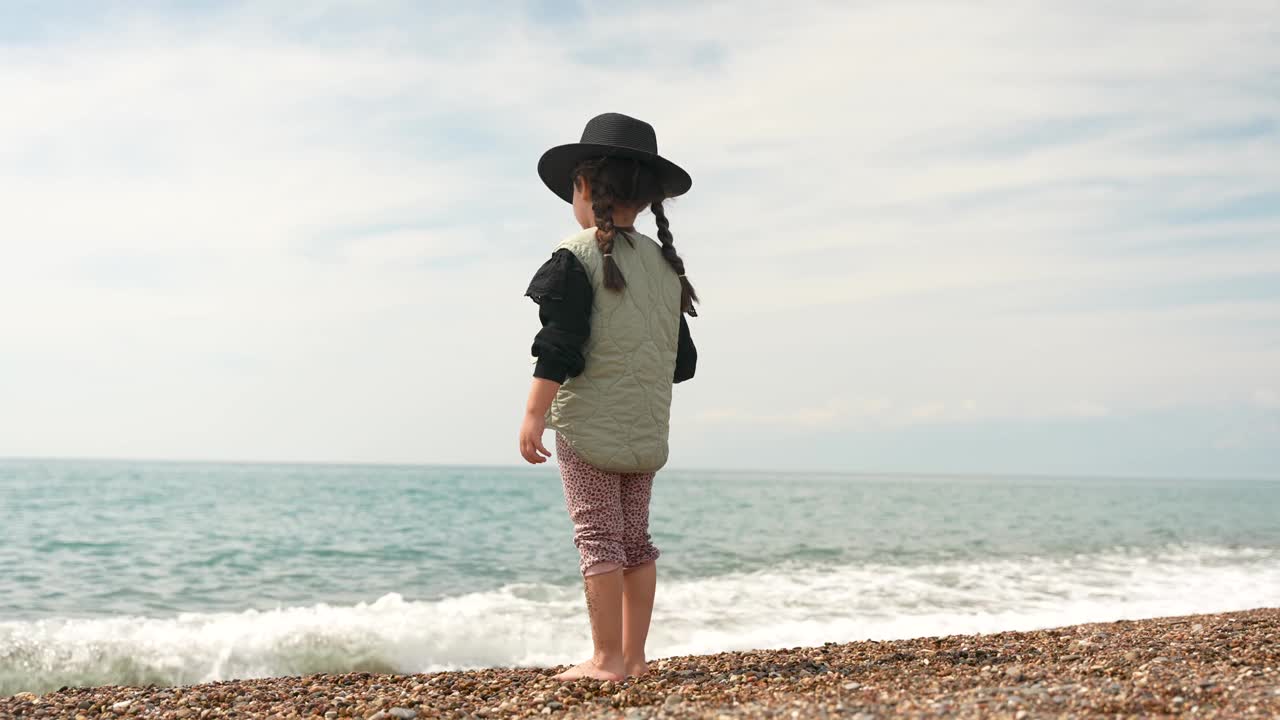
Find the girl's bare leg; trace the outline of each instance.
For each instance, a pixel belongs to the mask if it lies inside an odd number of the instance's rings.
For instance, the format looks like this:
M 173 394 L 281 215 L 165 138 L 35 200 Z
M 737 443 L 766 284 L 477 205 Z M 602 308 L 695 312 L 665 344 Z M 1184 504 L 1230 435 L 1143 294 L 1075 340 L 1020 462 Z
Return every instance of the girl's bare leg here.
M 654 602 L 656 585 L 656 563 L 652 561 L 625 571 L 623 577 L 622 622 L 622 640 L 623 656 L 626 676 L 643 676 L 647 671 L 645 647 L 649 630 Z
M 594 653 L 591 659 L 555 676 L 559 680 L 569 680 L 586 677 L 604 680 L 619 681 L 624 678 L 626 669 L 623 650 L 623 592 L 624 584 L 622 568 L 616 567 L 610 571 L 586 575 L 584 579 L 587 608 L 591 625 L 594 648 Z

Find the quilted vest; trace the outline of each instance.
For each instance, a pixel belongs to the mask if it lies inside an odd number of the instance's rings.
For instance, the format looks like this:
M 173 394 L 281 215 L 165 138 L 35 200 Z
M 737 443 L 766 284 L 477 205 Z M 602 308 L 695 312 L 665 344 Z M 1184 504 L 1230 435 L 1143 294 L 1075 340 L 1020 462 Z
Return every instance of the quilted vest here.
M 558 247 L 572 251 L 585 268 L 594 289 L 589 338 L 584 348 L 585 364 L 583 372 L 562 384 L 547 414 L 547 426 L 562 434 L 577 455 L 591 465 L 609 472 L 636 473 L 656 472 L 668 460 L 668 435 L 674 371 L 678 344 L 682 287 L 678 277 L 662 256 L 659 243 L 633 230 L 634 246 L 619 232 L 613 246 L 612 254 L 627 282 L 621 293 L 603 287 L 603 257 L 596 244 L 594 226 L 564 240 Z

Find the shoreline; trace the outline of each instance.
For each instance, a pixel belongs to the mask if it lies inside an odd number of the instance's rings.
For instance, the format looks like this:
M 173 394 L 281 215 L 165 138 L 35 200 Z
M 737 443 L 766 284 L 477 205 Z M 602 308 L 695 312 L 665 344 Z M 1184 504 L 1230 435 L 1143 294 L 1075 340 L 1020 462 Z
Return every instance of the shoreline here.
M 1232 612 L 1095 623 L 1038 630 L 827 644 L 820 647 L 742 651 L 652 661 L 648 676 L 617 684 L 592 681 L 560 683 L 549 677 L 561 668 L 527 669 L 500 668 L 420 674 L 343 673 L 222 681 L 174 687 L 112 685 L 0 697 L 0 718 L 292 718 L 403 720 L 414 718 L 622 717 L 631 720 L 655 718 L 757 718 L 1004 717 L 1020 720 L 1044 717 L 1111 716 L 1280 717 L 1280 607 Z

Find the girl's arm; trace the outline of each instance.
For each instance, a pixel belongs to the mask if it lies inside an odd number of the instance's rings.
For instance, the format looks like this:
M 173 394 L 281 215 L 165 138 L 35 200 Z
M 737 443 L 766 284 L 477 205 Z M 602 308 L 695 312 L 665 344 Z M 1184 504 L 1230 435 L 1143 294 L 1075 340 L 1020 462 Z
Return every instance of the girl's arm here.
M 525 415 L 519 432 L 519 446 L 521 454 L 530 464 L 544 463 L 552 454 L 543 446 L 542 437 L 545 430 L 545 415 L 561 385 L 553 380 L 534 377 L 526 404 Z
M 538 358 L 519 434 L 519 448 L 522 456 L 531 464 L 544 463 L 551 455 L 541 441 L 545 428 L 545 415 L 562 383 L 583 371 L 585 363 L 583 350 L 590 333 L 590 318 L 593 292 L 585 269 L 570 250 L 562 249 L 556 251 L 534 276 L 525 294 L 540 305 L 539 316 L 542 326 L 534 341 L 531 353 Z
M 697 356 L 697 349 L 692 340 L 689 326 L 683 313 L 680 320 L 676 363 L 673 382 L 678 383 L 691 379 L 696 372 Z

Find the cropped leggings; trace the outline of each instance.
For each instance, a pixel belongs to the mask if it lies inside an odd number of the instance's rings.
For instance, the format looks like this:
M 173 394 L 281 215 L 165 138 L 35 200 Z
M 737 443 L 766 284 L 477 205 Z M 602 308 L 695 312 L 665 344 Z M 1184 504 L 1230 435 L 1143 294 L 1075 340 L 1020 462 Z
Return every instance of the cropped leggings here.
M 557 432 L 556 449 L 568 511 L 574 524 L 574 543 L 580 553 L 580 568 L 584 576 L 614 571 L 619 568 L 632 569 L 656 560 L 661 555 L 651 541 L 648 529 L 649 506 L 654 473 L 616 473 L 603 471 L 587 463 L 575 454 L 567 441 Z

